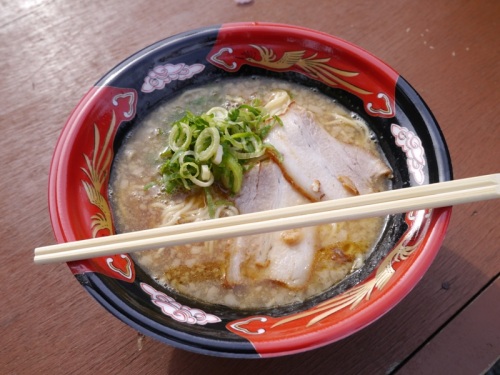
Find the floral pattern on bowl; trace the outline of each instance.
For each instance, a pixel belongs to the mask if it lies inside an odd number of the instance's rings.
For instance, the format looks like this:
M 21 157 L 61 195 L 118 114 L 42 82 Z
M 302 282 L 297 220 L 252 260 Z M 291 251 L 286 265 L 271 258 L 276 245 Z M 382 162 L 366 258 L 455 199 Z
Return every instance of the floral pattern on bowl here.
M 294 26 L 260 23 L 235 23 L 195 30 L 160 41 L 129 58 L 102 78 L 85 96 L 71 115 L 62 132 L 54 153 L 49 182 L 49 208 L 55 235 L 59 243 L 115 234 L 107 187 L 114 155 L 122 140 L 134 125 L 140 122 L 155 105 L 172 97 L 184 89 L 232 76 L 264 75 L 297 82 L 322 91 L 367 119 L 395 173 L 394 188 L 401 188 L 452 179 L 449 156 L 437 123 L 423 101 L 405 80 L 384 63 L 358 47 L 327 34 Z M 124 254 L 68 263 L 70 269 L 91 295 L 109 311 L 137 330 L 168 344 L 205 354 L 243 358 L 280 356 L 309 350 L 342 339 L 378 319 L 410 292 L 431 264 L 443 240 L 451 212 L 450 208 L 410 212 L 393 216 L 390 226 L 367 270 L 355 275 L 334 291 L 292 308 L 245 312 L 204 305 L 170 293 L 157 284 L 142 271 L 128 254 Z

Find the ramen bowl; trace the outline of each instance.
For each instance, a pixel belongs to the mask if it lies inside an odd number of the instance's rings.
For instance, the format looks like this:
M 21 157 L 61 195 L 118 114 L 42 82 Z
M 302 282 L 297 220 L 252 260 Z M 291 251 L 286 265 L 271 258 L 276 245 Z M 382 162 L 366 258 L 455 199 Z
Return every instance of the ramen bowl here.
M 73 111 L 62 131 L 53 156 L 49 181 L 49 207 L 53 229 L 58 243 L 112 235 L 117 231 L 109 194 L 109 181 L 114 157 L 131 131 L 156 108 L 192 88 L 236 77 L 268 77 L 301 85 L 330 97 L 365 120 L 378 143 L 393 172 L 392 188 L 396 189 L 446 181 L 452 178 L 451 165 L 445 141 L 431 112 L 418 94 L 401 76 L 383 62 L 364 50 L 345 41 L 318 31 L 288 25 L 264 23 L 233 23 L 198 29 L 170 37 L 141 50 L 114 68 L 92 87 Z M 325 292 L 301 302 L 267 309 L 240 310 L 191 299 L 159 284 L 127 253 L 67 263 L 69 268 L 84 288 L 109 312 L 138 331 L 172 346 L 207 355 L 246 358 L 273 357 L 303 352 L 341 340 L 377 320 L 404 298 L 423 276 L 437 254 L 445 234 L 451 213 L 451 208 L 411 211 L 388 217 L 383 232 L 365 264 Z

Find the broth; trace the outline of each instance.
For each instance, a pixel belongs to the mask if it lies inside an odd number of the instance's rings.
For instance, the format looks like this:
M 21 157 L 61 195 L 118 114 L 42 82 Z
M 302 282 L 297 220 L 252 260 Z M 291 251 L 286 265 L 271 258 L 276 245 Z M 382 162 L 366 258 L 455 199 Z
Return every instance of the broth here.
M 203 192 L 193 193 L 180 192 L 168 194 L 155 182 L 158 178 L 159 155 L 167 144 L 169 125 L 183 116 L 186 110 L 199 114 L 215 106 L 231 107 L 258 97 L 265 100 L 273 90 L 280 89 L 289 92 L 295 104 L 312 113 L 316 122 L 341 144 L 350 145 L 363 150 L 386 165 L 385 161 L 366 124 L 355 114 L 351 113 L 330 98 L 305 87 L 267 78 L 250 78 L 223 81 L 191 90 L 162 105 L 132 131 L 116 155 L 110 182 L 110 196 L 117 232 L 129 232 L 161 226 L 178 224 L 209 219 Z M 341 281 L 352 271 L 361 267 L 379 238 L 385 223 L 385 218 L 372 218 L 361 220 L 323 225 L 311 229 L 313 258 L 305 274 L 307 280 L 296 284 L 271 277 L 266 265 L 256 259 L 251 236 L 245 239 L 245 248 L 236 254 L 237 239 L 214 241 L 145 251 L 132 254 L 135 261 L 160 284 L 190 298 L 213 304 L 220 304 L 239 309 L 262 309 L 302 302 L 306 299 L 319 294 Z M 274 236 L 292 247 L 303 232 L 290 229 Z M 214 192 L 214 200 L 238 202 L 239 198 L 217 188 Z M 372 181 L 373 192 L 389 189 L 388 172 L 383 178 Z M 236 204 L 221 206 L 217 215 L 224 216 L 239 214 Z M 245 258 L 236 265 L 237 278 L 229 277 L 237 255 Z M 258 168 L 269 168 L 273 160 L 261 161 Z M 324 173 L 321 165 L 312 165 L 320 174 Z M 343 181 L 349 195 L 353 195 L 348 182 Z M 258 172 L 247 172 L 245 176 Z

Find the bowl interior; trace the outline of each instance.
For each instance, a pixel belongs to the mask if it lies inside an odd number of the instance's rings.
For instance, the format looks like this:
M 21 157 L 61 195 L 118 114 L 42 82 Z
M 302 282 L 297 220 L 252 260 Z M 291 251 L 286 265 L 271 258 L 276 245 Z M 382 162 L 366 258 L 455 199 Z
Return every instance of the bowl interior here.
M 445 142 L 434 118 L 421 98 L 406 81 L 389 67 L 365 51 L 344 41 L 316 31 L 286 25 L 242 23 L 210 27 L 180 34 L 159 42 L 135 54 L 113 69 L 92 88 L 73 112 L 63 130 L 55 151 L 50 174 L 49 205 L 54 232 L 60 242 L 115 234 L 112 209 L 108 199 L 108 184 L 114 156 L 130 132 L 154 109 L 188 89 L 216 81 L 244 77 L 260 76 L 298 83 L 331 97 L 363 118 L 369 125 L 394 173 L 392 184 L 395 189 L 444 181 L 452 178 L 450 161 Z M 277 356 L 306 350 L 338 340 L 360 329 L 380 317 L 406 295 L 426 271 L 440 246 L 450 215 L 450 209 L 425 210 L 390 216 L 378 243 L 364 266 L 324 293 L 299 304 L 259 311 L 237 311 L 221 306 L 203 304 L 167 290 L 155 282 L 126 254 L 69 263 L 70 268 L 82 285 L 108 310 L 134 328 L 171 345 L 206 354 L 241 357 Z M 316 60 L 317 70 L 296 62 L 285 67 L 271 64 L 289 52 L 299 52 L 302 61 Z M 347 71 L 357 73 L 348 79 L 337 73 Z M 263 63 L 270 52 L 279 57 Z

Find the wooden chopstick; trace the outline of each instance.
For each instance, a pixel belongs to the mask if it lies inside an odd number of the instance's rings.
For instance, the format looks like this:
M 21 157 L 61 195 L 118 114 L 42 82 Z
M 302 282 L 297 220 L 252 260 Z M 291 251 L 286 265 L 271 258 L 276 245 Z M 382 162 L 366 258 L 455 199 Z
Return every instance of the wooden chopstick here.
M 415 210 L 449 206 L 477 201 L 500 198 L 500 174 L 487 175 L 427 185 L 309 204 L 218 219 L 133 232 L 36 248 L 34 260 L 36 264 L 71 261 L 164 247 L 263 233 L 330 223 L 405 212 Z
M 475 177 L 421 186 L 388 191 L 372 194 L 315 203 L 299 206 L 282 208 L 273 210 L 205 221 L 166 227 L 162 227 L 110 236 L 70 242 L 42 247 L 35 249 L 35 254 L 39 255 L 79 248 L 94 247 L 97 242 L 101 245 L 151 238 L 157 236 L 164 236 L 209 229 L 275 219 L 281 219 L 292 216 L 310 214 L 330 210 L 336 210 L 364 205 L 417 197 L 427 194 L 431 195 L 451 191 L 457 189 L 469 189 L 490 186 L 495 186 L 499 183 L 495 180 L 500 174 Z

